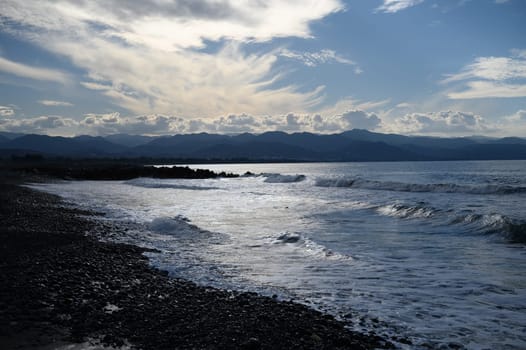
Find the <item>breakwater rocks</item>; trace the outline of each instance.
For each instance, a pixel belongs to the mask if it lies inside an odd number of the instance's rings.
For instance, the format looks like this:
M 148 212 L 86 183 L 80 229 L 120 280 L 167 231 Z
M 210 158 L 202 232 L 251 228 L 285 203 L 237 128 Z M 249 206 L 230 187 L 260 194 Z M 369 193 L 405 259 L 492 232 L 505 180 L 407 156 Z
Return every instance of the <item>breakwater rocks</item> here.
M 128 164 L 116 162 L 109 162 L 73 161 L 69 162 L 63 161 L 58 162 L 48 161 L 50 162 L 24 163 L 20 164 L 16 163 L 5 164 L 3 168 L 20 173 L 22 177 L 33 176 L 48 177 L 69 180 L 127 180 L 142 177 L 146 177 L 166 179 L 202 179 L 224 177 L 237 177 L 240 175 L 222 172 L 218 173 L 205 169 L 192 169 L 187 166 L 156 166 L 136 164 Z
M 125 345 L 141 349 L 364 349 L 391 347 L 390 343 L 371 333 L 366 335 L 351 332 L 332 317 L 291 302 L 283 302 L 254 294 L 233 292 L 198 286 L 188 281 L 170 278 L 167 274 L 149 266 L 141 247 L 97 241 L 91 233 L 98 227 L 94 220 L 85 218 L 89 213 L 63 207 L 59 198 L 14 185 L 0 185 L 0 334 L 0 348 L 37 348 L 57 342 L 84 342 L 89 339 L 97 339 L 105 345 L 117 347 Z

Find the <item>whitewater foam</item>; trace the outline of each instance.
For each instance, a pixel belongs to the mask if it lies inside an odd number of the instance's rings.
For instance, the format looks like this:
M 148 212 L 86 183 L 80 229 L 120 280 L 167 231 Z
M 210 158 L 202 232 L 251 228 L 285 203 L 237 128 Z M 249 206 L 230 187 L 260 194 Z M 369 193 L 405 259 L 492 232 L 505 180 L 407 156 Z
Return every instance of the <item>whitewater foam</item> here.
M 207 186 L 202 186 L 182 184 L 176 183 L 166 183 L 165 181 L 148 178 L 139 178 L 127 181 L 126 180 L 125 184 L 137 187 L 149 188 L 156 189 L 156 188 L 161 189 L 173 189 L 194 190 L 214 190 L 219 189 L 219 187 Z
M 325 246 L 314 241 L 298 233 L 289 232 L 285 232 L 280 234 L 272 239 L 272 244 L 276 245 L 287 246 L 292 247 L 300 251 L 304 254 L 312 257 L 320 259 L 339 260 L 352 260 L 351 256 L 334 252 Z
M 214 235 L 212 232 L 202 229 L 195 225 L 191 224 L 189 219 L 183 216 L 177 216 L 173 217 L 159 217 L 154 219 L 147 224 L 147 228 L 153 232 L 158 233 L 165 235 L 169 235 L 174 236 L 181 238 L 206 238 L 210 237 Z

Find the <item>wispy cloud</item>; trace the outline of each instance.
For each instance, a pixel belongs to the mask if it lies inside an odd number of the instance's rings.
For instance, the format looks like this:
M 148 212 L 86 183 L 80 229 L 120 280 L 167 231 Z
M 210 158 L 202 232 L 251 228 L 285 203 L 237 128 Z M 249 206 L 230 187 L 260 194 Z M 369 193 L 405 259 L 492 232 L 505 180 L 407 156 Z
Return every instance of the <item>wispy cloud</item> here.
M 382 5 L 377 8 L 376 11 L 378 12 L 391 13 L 395 13 L 402 10 L 421 4 L 424 0 L 384 0 Z
M 326 49 L 321 50 L 317 52 L 300 52 L 284 49 L 280 52 L 280 56 L 297 60 L 301 62 L 305 65 L 310 67 L 314 67 L 321 64 L 330 63 L 337 63 L 349 65 L 357 65 L 356 62 L 341 56 L 337 54 L 334 50 Z
M 512 50 L 512 55 L 509 57 L 480 57 L 475 59 L 473 63 L 467 65 L 459 73 L 450 75 L 442 81 L 445 84 L 457 83 L 459 82 L 463 84 L 463 89 L 459 91 L 448 92 L 448 97 L 452 99 L 500 98 L 526 97 L 526 50 Z
M 467 89 L 457 92 L 450 92 L 447 96 L 451 99 L 469 99 L 492 98 L 515 98 L 526 97 L 526 85 L 514 84 L 510 84 L 488 81 L 474 81 L 466 83 Z
M 69 81 L 67 74 L 57 70 L 45 68 L 31 66 L 9 60 L 0 56 L 0 71 L 21 77 L 26 78 L 43 81 L 50 81 L 65 84 Z
M 47 100 L 39 100 L 38 103 L 45 106 L 59 106 L 68 107 L 73 106 L 73 104 L 68 102 L 63 101 Z
M 293 85 L 275 87 L 278 76 L 275 69 L 279 54 L 272 50 L 249 54 L 246 48 L 250 43 L 267 41 L 281 37 L 312 38 L 310 27 L 312 23 L 344 8 L 341 0 L 252 1 L 203 0 L 193 1 L 159 1 L 153 0 L 108 2 L 100 0 L 74 2 L 56 2 L 4 0 L 0 4 L 0 13 L 6 19 L 3 29 L 38 44 L 45 49 L 69 59 L 73 64 L 86 72 L 83 86 L 108 96 L 114 103 L 136 114 L 158 113 L 182 115 L 192 117 L 234 113 L 284 113 L 291 110 L 303 111 L 321 102 L 322 86 L 306 92 Z M 219 45 L 219 49 L 210 49 L 206 44 L 211 41 Z M 53 78 L 52 74 L 41 74 L 42 77 Z

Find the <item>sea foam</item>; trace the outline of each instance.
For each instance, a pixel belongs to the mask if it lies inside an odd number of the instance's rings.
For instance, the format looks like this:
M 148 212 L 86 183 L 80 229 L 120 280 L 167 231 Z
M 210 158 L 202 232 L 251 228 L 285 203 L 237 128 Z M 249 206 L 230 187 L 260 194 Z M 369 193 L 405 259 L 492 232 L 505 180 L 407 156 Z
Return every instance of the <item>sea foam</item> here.
M 280 234 L 272 240 L 272 244 L 277 245 L 285 245 L 290 246 L 301 251 L 303 254 L 311 256 L 314 258 L 322 259 L 337 260 L 352 260 L 352 257 L 348 255 L 335 252 L 325 246 L 310 239 L 298 233 L 286 232 Z
M 219 189 L 218 187 L 208 186 L 202 186 L 186 184 L 174 183 L 166 183 L 166 180 L 160 180 L 149 178 L 138 178 L 132 180 L 126 181 L 125 184 L 137 187 L 149 188 L 156 189 L 156 188 L 163 189 L 172 189 L 195 190 L 212 190 Z

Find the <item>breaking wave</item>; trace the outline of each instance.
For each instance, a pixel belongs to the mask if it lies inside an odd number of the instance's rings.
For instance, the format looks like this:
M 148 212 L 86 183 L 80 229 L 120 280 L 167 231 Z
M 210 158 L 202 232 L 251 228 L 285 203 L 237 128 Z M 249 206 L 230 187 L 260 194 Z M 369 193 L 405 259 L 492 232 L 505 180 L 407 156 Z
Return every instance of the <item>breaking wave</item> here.
M 215 235 L 214 233 L 202 229 L 195 225 L 191 224 L 189 219 L 183 216 L 177 216 L 173 217 L 159 217 L 154 219 L 147 224 L 148 229 L 154 232 L 166 235 L 174 236 L 180 238 L 187 238 L 191 239 L 198 238 L 209 238 Z
M 434 222 L 443 224 L 445 219 L 445 223 L 451 226 L 463 227 L 468 231 L 476 234 L 493 235 L 503 238 L 509 242 L 514 243 L 526 243 L 526 221 L 513 219 L 503 215 L 494 213 L 490 214 L 484 214 L 472 213 L 456 215 L 451 220 L 452 211 L 446 211 L 427 206 L 423 203 L 418 203 L 415 205 L 409 205 L 397 203 L 374 207 L 377 213 L 381 215 L 405 219 L 439 220 Z
M 441 211 L 431 207 L 426 207 L 423 202 L 415 206 L 411 206 L 397 203 L 398 204 L 391 204 L 377 207 L 376 210 L 380 214 L 388 216 L 404 218 L 427 218 L 431 217 Z
M 281 234 L 272 241 L 273 244 L 280 245 L 289 245 L 295 248 L 300 249 L 303 253 L 317 258 L 333 260 L 352 260 L 351 256 L 334 252 L 328 248 L 307 238 L 300 234 L 287 232 Z
M 304 181 L 306 178 L 306 176 L 301 174 L 291 175 L 286 175 L 274 173 L 265 173 L 261 175 L 265 177 L 266 178 L 263 182 L 270 183 L 292 183 Z
M 451 224 L 464 226 L 476 232 L 486 234 L 497 235 L 501 236 L 511 243 L 526 243 L 526 222 L 521 220 L 513 219 L 503 215 L 497 214 L 468 214 L 457 217 L 451 221 Z
M 426 192 L 449 193 L 484 194 L 507 194 L 526 193 L 526 187 L 505 185 L 461 185 L 449 183 L 425 184 L 416 184 L 386 181 L 375 181 L 352 177 L 343 177 L 339 178 L 317 178 L 314 184 L 319 187 L 332 187 L 353 188 L 375 190 L 382 190 L 402 192 Z
M 138 178 L 132 180 L 126 181 L 125 184 L 137 187 L 149 188 L 172 189 L 197 190 L 211 190 L 220 189 L 217 187 L 205 186 L 187 185 L 170 183 L 166 183 L 161 180 L 157 180 L 149 178 Z

